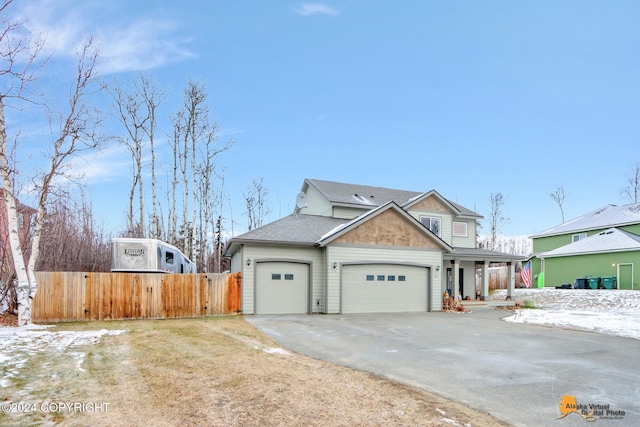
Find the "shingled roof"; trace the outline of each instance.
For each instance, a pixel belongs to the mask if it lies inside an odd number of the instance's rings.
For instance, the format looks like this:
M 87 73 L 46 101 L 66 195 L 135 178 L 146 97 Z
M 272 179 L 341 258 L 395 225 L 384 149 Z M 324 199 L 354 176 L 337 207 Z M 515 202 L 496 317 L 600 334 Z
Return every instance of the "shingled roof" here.
M 232 247 L 228 247 L 226 252 L 234 253 L 236 245 L 246 243 L 255 243 L 280 244 L 306 246 L 314 246 L 319 239 L 330 231 L 349 222 L 349 220 L 323 216 L 309 215 L 294 215 L 292 214 L 256 229 L 247 232 L 235 238 L 230 241 Z
M 640 223 L 640 203 L 619 206 L 615 205 L 608 205 L 566 222 L 548 229 L 531 237 L 536 238 L 571 233 L 615 227 Z
M 596 234 L 553 250 L 538 254 L 539 257 L 543 258 L 561 256 L 589 254 L 607 252 L 636 251 L 640 251 L 640 236 L 615 228 L 611 228 Z
M 363 185 L 345 183 L 315 179 L 305 179 L 303 186 L 303 192 L 306 185 L 312 186 L 326 198 L 331 204 L 343 206 L 358 207 L 369 209 L 381 206 L 389 202 L 393 202 L 400 206 L 403 206 L 412 200 L 427 193 L 421 192 L 401 190 Z M 481 215 L 452 201 L 444 199 L 459 211 L 461 215 L 478 218 L 482 218 Z

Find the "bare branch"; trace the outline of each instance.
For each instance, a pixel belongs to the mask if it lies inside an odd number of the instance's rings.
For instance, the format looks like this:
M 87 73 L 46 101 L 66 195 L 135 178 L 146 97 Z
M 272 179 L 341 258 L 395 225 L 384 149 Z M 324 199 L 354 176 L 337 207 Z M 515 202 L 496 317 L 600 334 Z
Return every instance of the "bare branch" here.
M 557 204 L 560 209 L 561 213 L 562 223 L 566 222 L 565 221 L 563 206 L 565 199 L 568 195 L 565 190 L 562 186 L 558 186 L 554 192 L 549 194 L 553 201 Z

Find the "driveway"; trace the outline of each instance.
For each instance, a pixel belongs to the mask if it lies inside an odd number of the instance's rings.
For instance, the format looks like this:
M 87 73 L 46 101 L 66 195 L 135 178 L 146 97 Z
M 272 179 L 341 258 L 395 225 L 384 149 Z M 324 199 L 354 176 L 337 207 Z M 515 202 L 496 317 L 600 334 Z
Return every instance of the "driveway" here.
M 444 313 L 317 315 L 279 315 L 245 316 L 246 320 L 288 349 L 315 358 L 369 372 L 413 385 L 487 413 L 517 426 L 583 426 L 588 422 L 578 414 L 571 413 L 559 420 L 559 403 L 563 396 L 574 396 L 578 405 L 608 405 L 609 412 L 602 406 L 603 412 L 596 415 L 598 425 L 640 426 L 640 341 L 591 333 L 512 323 L 501 321 L 508 313 L 498 310 L 485 309 L 466 314 Z

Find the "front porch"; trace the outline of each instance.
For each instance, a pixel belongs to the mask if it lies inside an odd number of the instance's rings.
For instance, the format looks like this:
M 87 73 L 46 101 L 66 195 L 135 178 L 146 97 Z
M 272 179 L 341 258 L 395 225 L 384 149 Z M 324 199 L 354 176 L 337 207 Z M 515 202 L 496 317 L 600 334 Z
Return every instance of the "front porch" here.
M 515 297 L 514 293 L 516 277 L 515 269 L 517 262 L 522 261 L 525 257 L 482 249 L 454 248 L 454 253 L 443 255 L 443 263 L 446 267 L 442 285 L 452 297 L 460 299 L 465 306 L 506 306 L 515 305 Z M 507 266 L 507 295 L 505 301 L 491 300 L 489 292 L 489 269 L 496 265 Z M 480 285 L 476 286 L 475 274 L 478 268 L 481 276 Z

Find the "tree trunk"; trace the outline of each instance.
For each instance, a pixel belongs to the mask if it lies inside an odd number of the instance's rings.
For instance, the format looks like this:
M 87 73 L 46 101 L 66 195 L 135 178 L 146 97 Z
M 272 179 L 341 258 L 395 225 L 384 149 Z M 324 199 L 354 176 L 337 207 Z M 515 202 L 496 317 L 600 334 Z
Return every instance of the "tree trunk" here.
M 18 316 L 18 325 L 23 326 L 31 322 L 31 307 L 30 300 L 35 294 L 35 279 L 33 290 L 32 288 L 24 259 L 23 252 L 19 236 L 19 230 L 17 206 L 17 202 L 12 192 L 11 180 L 9 174 L 9 168 L 7 146 L 7 137 L 5 124 L 4 105 L 4 99 L 0 97 L 0 173 L 6 201 L 8 237 L 15 268 L 17 284 Z

